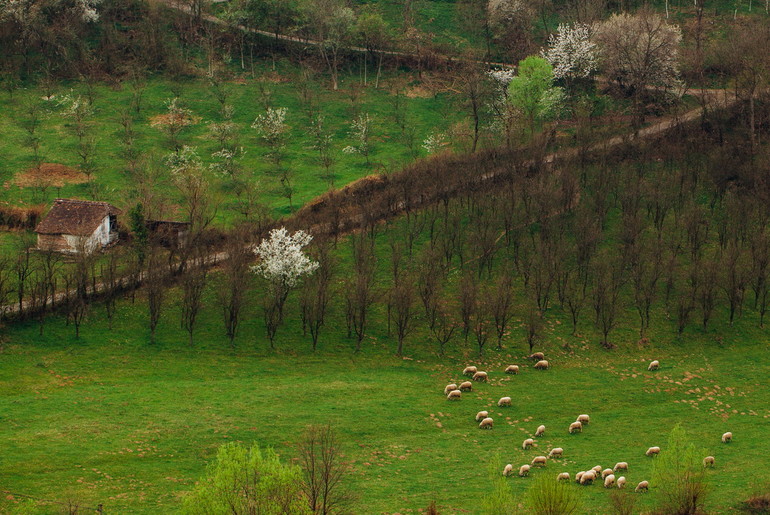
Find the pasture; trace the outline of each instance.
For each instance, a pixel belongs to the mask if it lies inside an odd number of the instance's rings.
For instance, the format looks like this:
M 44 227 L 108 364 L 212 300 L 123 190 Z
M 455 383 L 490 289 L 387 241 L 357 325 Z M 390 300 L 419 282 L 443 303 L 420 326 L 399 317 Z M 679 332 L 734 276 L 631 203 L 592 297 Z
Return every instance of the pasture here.
M 294 445 L 306 424 L 331 422 L 338 430 L 353 468 L 349 486 L 358 494 L 357 513 L 416 513 L 435 499 L 442 513 L 480 513 L 480 499 L 493 490 L 490 474 L 499 475 L 505 462 L 517 467 L 554 447 L 564 447 L 564 456 L 525 478 L 509 478 L 508 483 L 520 500 L 535 476 L 583 470 L 627 460 L 629 486 L 650 478 L 653 460 L 643 455 L 648 446 L 664 446 L 671 427 L 680 422 L 695 445 L 716 457 L 716 467 L 709 472 L 709 510 L 721 514 L 735 509 L 753 486 L 767 480 L 766 429 L 770 413 L 765 386 L 770 366 L 767 338 L 751 320 L 741 319 L 734 328 L 701 333 L 697 329 L 680 340 L 653 333 L 646 347 L 624 340 L 615 351 L 600 350 L 593 337 L 569 337 L 567 320 L 552 316 L 543 350 L 553 367 L 547 371 L 535 371 L 515 327 L 503 351 L 489 350 L 482 361 L 458 337 L 444 359 L 434 355 L 426 337 L 414 335 L 406 359 L 393 357 L 394 343 L 378 325 L 358 355 L 340 325 L 327 328 L 320 351 L 313 354 L 296 323 L 281 330 L 275 351 L 270 352 L 256 313 L 247 321 L 235 350 L 226 345 L 214 307 L 205 309 L 195 347 L 188 347 L 169 307 L 155 345 L 149 344 L 144 325 L 146 307 L 122 302 L 112 332 L 95 312 L 78 341 L 62 318 L 49 321 L 41 338 L 35 323 L 8 326 L 0 354 L 0 482 L 6 490 L 52 500 L 73 500 L 91 506 L 103 502 L 107 513 L 172 513 L 223 442 L 238 441 L 274 447 L 286 461 L 295 457 Z M 490 384 L 477 384 L 457 402 L 448 402 L 442 393 L 445 384 L 462 381 L 462 366 L 473 363 L 490 373 Z M 609 513 L 609 492 L 599 485 L 580 487 L 587 513 Z M 581 413 L 590 413 L 591 422 L 581 434 L 569 435 L 566 427 Z M 535 449 L 523 452 L 521 444 L 542 423 L 548 428 Z M 479 430 L 473 416 L 486 408 L 496 423 L 492 431 Z M 655 490 L 639 496 L 639 509 L 653 507 Z M 505 375 L 502 370 L 511 362 L 523 366 L 520 375 Z M 505 394 L 513 398 L 512 408 L 496 408 L 496 401 Z M 16 501 L 4 495 L 0 511 L 15 510 Z M 34 513 L 57 513 L 54 506 L 36 503 Z M 721 433 L 730 430 L 735 436 L 733 444 L 720 444 Z M 660 371 L 646 372 L 649 360 L 660 359 Z

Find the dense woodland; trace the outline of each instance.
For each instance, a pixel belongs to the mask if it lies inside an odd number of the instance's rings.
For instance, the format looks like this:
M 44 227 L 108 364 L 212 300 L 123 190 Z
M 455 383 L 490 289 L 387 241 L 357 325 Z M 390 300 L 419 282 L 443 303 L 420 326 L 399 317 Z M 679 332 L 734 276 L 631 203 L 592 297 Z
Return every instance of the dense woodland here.
M 337 361 L 392 360 L 394 370 L 415 359 L 434 383 L 466 361 L 498 367 L 541 351 L 566 364 L 577 355 L 627 368 L 654 352 L 696 360 L 711 353 L 726 364 L 724 341 L 758 355 L 765 352 L 770 291 L 770 3 L 744 0 L 644 1 L 395 0 L 385 1 L 306 0 L 154 1 L 142 0 L 0 0 L 0 66 L 6 111 L 0 122 L 7 139 L 0 223 L 0 294 L 6 327 L 0 353 L 14 356 L 30 338 L 88 352 L 96 338 L 125 341 L 133 358 L 174 349 L 208 371 L 208 356 L 288 367 L 300 357 L 323 362 L 338 375 Z M 225 446 L 206 442 L 207 469 L 193 464 L 163 509 L 194 513 L 365 513 L 396 509 L 396 491 L 378 486 L 369 497 L 356 494 L 368 463 L 351 448 L 359 433 L 308 411 L 287 451 L 285 435 L 270 433 L 264 442 L 242 433 Z M 636 501 L 629 491 L 603 496 L 539 477 L 527 489 L 501 481 L 503 444 L 483 450 L 483 480 L 453 494 L 436 482 L 413 498 L 425 513 L 599 513 L 703 514 L 736 508 L 735 494 L 750 513 L 767 513 L 768 488 L 727 480 L 711 479 L 700 462 L 706 421 L 696 427 L 697 450 L 679 425 L 671 431 L 666 452 L 644 469 L 653 480 L 651 500 Z M 120 242 L 101 251 L 65 254 L 35 247 L 33 230 L 59 193 L 120 203 Z M 19 457 L 0 467 L 0 485 L 10 496 L 0 511 L 33 514 L 56 488 L 16 496 Z M 48 504 L 49 512 L 109 511 L 110 503 L 78 491 L 75 500 Z M 152 221 L 173 218 L 189 224 L 183 244 L 170 244 L 152 230 Z M 40 177 L 65 161 L 78 176 L 73 183 L 17 179 L 20 172 Z M 145 501 L 111 499 L 124 512 L 153 510 Z M 666 433 L 689 416 L 673 411 L 654 431 Z M 570 387 L 550 382 L 544 394 L 570 396 Z M 747 385 L 762 376 L 759 367 L 747 374 Z M 621 406 L 630 393 L 624 392 L 607 404 Z M 433 427 L 437 407 L 423 405 Z M 468 510 L 471 495 L 484 498 Z M 724 457 L 731 474 L 739 467 Z

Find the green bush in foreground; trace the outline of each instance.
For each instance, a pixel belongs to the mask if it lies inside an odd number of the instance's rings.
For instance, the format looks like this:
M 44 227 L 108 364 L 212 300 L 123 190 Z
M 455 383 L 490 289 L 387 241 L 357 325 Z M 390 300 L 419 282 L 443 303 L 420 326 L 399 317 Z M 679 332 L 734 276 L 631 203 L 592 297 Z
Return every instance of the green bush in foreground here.
M 289 513 L 300 515 L 312 513 L 302 489 L 302 475 L 299 467 L 282 464 L 272 448 L 262 452 L 256 444 L 248 449 L 236 443 L 228 443 L 219 448 L 215 462 L 210 465 L 206 475 L 184 500 L 183 513 L 194 514 L 253 514 L 268 515 Z
M 705 470 L 701 462 L 706 453 L 696 448 L 694 444 L 688 441 L 685 430 L 678 423 L 670 433 L 667 445 L 656 459 L 653 471 L 653 486 L 656 490 L 659 504 L 658 512 L 667 515 L 695 515 L 704 513 L 704 506 L 707 489 Z
M 557 481 L 555 475 L 551 474 L 539 475 L 527 491 L 526 500 L 527 505 L 531 512 L 538 515 L 569 515 L 581 512 L 582 506 L 579 490 L 573 487 L 566 482 Z

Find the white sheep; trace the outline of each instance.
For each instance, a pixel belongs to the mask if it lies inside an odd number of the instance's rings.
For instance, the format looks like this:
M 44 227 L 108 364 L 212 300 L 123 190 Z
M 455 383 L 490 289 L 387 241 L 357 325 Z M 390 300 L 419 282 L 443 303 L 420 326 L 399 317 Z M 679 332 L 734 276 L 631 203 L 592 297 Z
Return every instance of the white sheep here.
M 472 391 L 472 383 L 469 381 L 465 381 L 460 384 L 458 389 L 461 391 Z
M 522 477 L 526 477 L 528 474 L 530 470 L 530 465 L 526 464 L 525 464 L 520 467 L 519 472 L 519 476 Z
M 613 469 L 613 471 L 624 470 L 628 471 L 628 463 L 626 462 L 620 462 L 616 463 Z
M 475 418 L 477 422 L 482 420 L 488 417 L 489 414 L 488 411 L 479 411 L 476 416 Z
M 461 392 L 458 390 L 454 390 L 449 392 L 447 396 L 447 400 L 451 401 L 454 400 L 460 400 L 461 398 Z
M 509 407 L 513 404 L 512 403 L 511 397 L 504 397 L 500 398 L 497 404 L 498 407 Z
M 650 457 L 658 455 L 660 452 L 660 447 L 656 446 L 655 446 L 648 448 L 648 449 L 645 453 L 646 456 Z
M 480 422 L 479 427 L 481 429 L 492 429 L 493 427 L 493 419 L 488 417 L 486 418 L 485 418 Z
M 714 467 L 715 463 L 715 458 L 712 456 L 708 456 L 703 459 L 703 466 L 706 467 Z
M 615 481 L 616 479 L 614 474 L 610 474 L 605 477 L 604 478 L 604 487 L 606 488 L 610 488 L 615 485 Z
M 463 375 L 470 376 L 471 376 L 477 372 L 477 367 L 475 366 L 466 366 L 463 371 Z
M 529 356 L 529 360 L 530 359 L 537 361 L 545 359 L 544 358 L 544 354 L 541 352 L 535 352 Z
M 553 458 L 562 457 L 563 453 L 563 448 L 558 447 L 553 449 L 549 452 L 548 458 Z
M 599 465 L 592 467 L 591 471 L 592 469 L 596 475 L 600 474 L 603 469 L 604 468 L 600 465 Z
M 507 374 L 511 374 L 515 375 L 519 373 L 519 366 L 517 365 L 510 365 L 506 367 L 505 372 Z
M 577 432 L 582 432 L 582 423 L 578 421 L 571 423 L 568 430 L 570 434 L 573 434 Z
M 621 476 L 617 479 L 616 484 L 619 489 L 624 489 L 627 481 L 626 482 L 626 478 L 623 476 Z
M 549 362 L 546 360 L 539 360 L 534 366 L 535 369 L 540 370 L 545 370 L 549 368 Z
M 580 481 L 580 485 L 590 484 L 597 478 L 596 473 L 592 471 L 587 471 L 581 476 Z
M 524 450 L 526 450 L 535 445 L 535 443 L 533 439 L 532 438 L 528 438 L 523 441 L 522 448 Z
M 649 482 L 645 480 L 640 482 L 639 483 L 635 489 L 636 492 L 647 491 L 648 491 L 649 487 Z
M 544 456 L 537 456 L 532 459 L 531 464 L 532 466 L 537 465 L 546 466 L 547 462 L 547 458 Z
M 482 371 L 478 371 L 473 374 L 472 380 L 479 382 L 487 382 L 488 380 L 488 375 L 486 372 Z
M 723 434 L 721 438 L 722 443 L 730 443 L 732 440 L 733 436 L 732 432 L 727 432 Z
M 557 477 L 557 481 L 569 481 L 570 479 L 570 474 L 567 472 L 560 472 Z
M 504 477 L 508 477 L 512 475 L 513 475 L 513 468 L 512 464 L 507 464 L 504 468 L 502 474 Z
M 605 479 L 607 476 L 612 475 L 613 471 L 611 469 L 607 468 L 601 471 L 601 475 L 602 479 Z
M 582 477 L 585 473 L 585 471 L 579 471 L 579 472 L 575 474 L 575 478 L 576 482 L 580 483 Z
M 577 421 L 581 422 L 584 425 L 588 425 L 590 421 L 590 419 L 589 415 L 585 414 L 582 414 L 577 417 Z
M 454 391 L 458 389 L 458 386 L 454 383 L 447 385 L 444 390 L 444 395 L 448 395 L 450 393 L 448 392 Z
M 660 364 L 658 360 L 654 360 L 649 364 L 648 369 L 648 371 L 654 371 L 659 369 Z
M 536 430 L 534 437 L 539 437 L 544 435 L 546 429 L 545 425 L 540 425 Z

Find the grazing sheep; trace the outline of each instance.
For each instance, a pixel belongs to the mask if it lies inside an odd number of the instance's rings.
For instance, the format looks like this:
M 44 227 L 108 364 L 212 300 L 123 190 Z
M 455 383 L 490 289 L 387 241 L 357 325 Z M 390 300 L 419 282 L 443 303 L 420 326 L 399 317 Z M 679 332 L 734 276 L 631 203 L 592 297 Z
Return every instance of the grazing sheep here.
M 510 365 L 506 367 L 505 372 L 507 374 L 511 374 L 515 375 L 519 373 L 519 366 L 517 365 Z
M 648 367 L 648 371 L 654 371 L 659 369 L 660 364 L 658 360 L 651 361 Z
M 617 480 L 616 483 L 618 488 L 621 489 L 625 488 L 626 483 L 626 479 L 624 476 L 620 476 Z
M 605 479 L 607 476 L 612 475 L 613 471 L 611 469 L 607 468 L 608 469 L 604 469 L 601 471 L 601 475 L 602 479 Z
M 580 484 L 582 485 L 591 484 L 596 478 L 596 473 L 592 471 L 587 471 L 581 476 L 580 480 Z
M 559 473 L 557 477 L 557 481 L 569 481 L 570 479 L 570 474 L 567 472 L 561 472 L 563 473 Z
M 553 449 L 549 452 L 548 458 L 553 458 L 562 457 L 563 453 L 563 448 L 558 447 Z
M 480 382 L 487 382 L 488 380 L 488 375 L 486 372 L 482 371 L 478 371 L 473 374 L 472 380 Z
M 454 400 L 460 400 L 461 398 L 461 392 L 458 390 L 454 390 L 449 392 L 447 396 L 447 400 L 451 401 Z
M 579 472 L 575 474 L 575 478 L 576 482 L 580 483 L 582 477 L 585 473 L 585 471 L 579 471 Z
M 714 467 L 715 463 L 715 458 L 712 456 L 708 456 L 703 459 L 703 466 L 706 467 Z
M 624 470 L 628 471 L 628 463 L 626 462 L 619 462 L 614 466 L 613 471 Z
M 723 434 L 721 439 L 722 441 L 722 443 L 729 443 L 733 440 L 732 439 L 733 436 L 731 432 L 727 432 Z
M 645 453 L 646 456 L 650 457 L 658 455 L 660 452 L 660 447 L 655 446 L 648 448 L 648 449 Z
M 645 480 L 639 483 L 635 489 L 636 492 L 647 491 L 648 491 L 649 487 L 649 482 Z
M 520 467 L 519 472 L 519 476 L 521 477 L 527 477 L 530 470 L 530 465 L 525 464 Z
M 504 468 L 502 474 L 504 477 L 508 477 L 512 475 L 513 475 L 513 468 L 512 464 L 507 464 Z
M 470 376 L 471 376 L 477 372 L 477 367 L 475 366 L 466 366 L 463 371 L 463 375 Z
M 596 475 L 600 474 L 603 469 L 604 468 L 600 465 L 598 465 L 594 467 L 590 470 L 593 470 Z
M 547 458 L 544 456 L 537 456 L 532 459 L 531 464 L 532 466 L 537 465 L 546 466 L 547 462 Z
M 606 488 L 610 488 L 614 486 L 615 485 L 615 481 L 616 479 L 614 474 L 610 474 L 605 477 L 604 478 L 604 487 Z
M 485 418 L 480 422 L 479 427 L 481 429 L 492 429 L 493 427 L 493 419 L 488 417 L 486 418 Z
M 582 432 L 582 423 L 578 421 L 571 423 L 568 430 L 570 434 L 574 434 L 576 432 Z
M 503 397 L 499 399 L 498 404 L 497 402 L 498 407 L 509 407 L 513 404 L 512 403 L 511 397 Z
M 448 395 L 451 391 L 454 391 L 458 389 L 457 385 L 453 383 L 447 385 L 444 390 L 444 395 Z
M 590 419 L 589 415 L 585 414 L 582 414 L 577 417 L 577 421 L 581 422 L 584 425 L 588 425 L 590 421 Z
M 546 429 L 544 425 L 539 425 L 535 433 L 535 437 L 539 437 L 544 435 Z
M 549 367 L 549 362 L 546 360 L 539 360 L 534 366 L 535 369 L 540 370 L 547 370 Z
M 537 361 L 545 359 L 544 358 L 544 354 L 541 352 L 535 352 L 529 356 L 529 360 L 530 359 Z
M 462 391 L 472 391 L 472 383 L 469 381 L 463 381 L 459 386 L 459 390 Z
M 482 420 L 488 417 L 488 411 L 479 411 L 476 416 L 476 420 L 477 422 Z
M 534 439 L 528 438 L 524 440 L 522 446 L 523 450 L 526 450 L 535 445 Z

